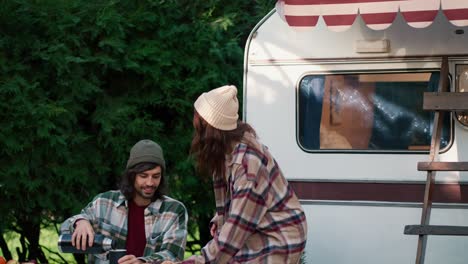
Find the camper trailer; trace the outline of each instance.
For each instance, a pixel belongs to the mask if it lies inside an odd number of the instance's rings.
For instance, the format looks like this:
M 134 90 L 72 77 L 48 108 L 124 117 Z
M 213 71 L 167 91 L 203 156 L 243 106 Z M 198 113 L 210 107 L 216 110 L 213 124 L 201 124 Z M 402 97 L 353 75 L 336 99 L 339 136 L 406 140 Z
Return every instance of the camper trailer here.
M 304 263 L 336 264 L 340 263 L 373 264 L 415 263 L 421 236 L 425 240 L 422 263 L 468 263 L 468 235 L 413 235 L 404 233 L 406 225 L 421 225 L 428 171 L 418 170 L 418 163 L 427 161 L 456 162 L 468 161 L 468 116 L 466 111 L 448 111 L 444 114 L 424 109 L 424 94 L 439 91 L 445 82 L 448 92 L 460 94 L 468 91 L 468 0 L 409 0 L 405 1 L 359 0 L 324 1 L 304 0 L 282 0 L 252 31 L 245 47 L 243 118 L 256 129 L 260 138 L 270 149 L 299 198 L 306 213 L 308 228 L 308 237 L 304 258 Z M 430 197 L 432 206 L 427 222 L 433 225 L 468 227 L 468 173 L 463 171 L 441 171 L 433 174 L 436 184 Z M 434 137 L 435 125 L 440 128 L 440 135 Z

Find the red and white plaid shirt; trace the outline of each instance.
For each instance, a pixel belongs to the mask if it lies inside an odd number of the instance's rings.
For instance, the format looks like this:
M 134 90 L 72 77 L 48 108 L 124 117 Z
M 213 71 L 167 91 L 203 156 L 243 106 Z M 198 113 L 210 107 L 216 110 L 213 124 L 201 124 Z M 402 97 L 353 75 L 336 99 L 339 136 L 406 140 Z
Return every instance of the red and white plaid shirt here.
M 305 215 L 296 196 L 267 148 L 259 142 L 251 134 L 246 134 L 244 142 L 237 144 L 227 164 L 226 180 L 215 180 L 214 187 L 216 202 L 216 216 L 214 220 L 218 227 L 216 236 L 201 250 L 202 256 L 194 256 L 181 263 L 282 263 L 298 263 L 306 243 L 307 229 Z

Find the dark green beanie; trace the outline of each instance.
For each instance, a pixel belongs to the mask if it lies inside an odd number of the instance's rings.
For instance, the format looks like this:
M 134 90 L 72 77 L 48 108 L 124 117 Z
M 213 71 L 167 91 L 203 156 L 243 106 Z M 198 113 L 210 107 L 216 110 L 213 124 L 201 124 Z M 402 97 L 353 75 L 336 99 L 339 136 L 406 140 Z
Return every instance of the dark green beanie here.
M 126 168 L 128 169 L 134 166 L 139 163 L 146 162 L 156 163 L 161 166 L 163 171 L 165 171 L 165 162 L 162 148 L 156 143 L 151 140 L 145 139 L 138 142 L 131 148 L 129 157 Z

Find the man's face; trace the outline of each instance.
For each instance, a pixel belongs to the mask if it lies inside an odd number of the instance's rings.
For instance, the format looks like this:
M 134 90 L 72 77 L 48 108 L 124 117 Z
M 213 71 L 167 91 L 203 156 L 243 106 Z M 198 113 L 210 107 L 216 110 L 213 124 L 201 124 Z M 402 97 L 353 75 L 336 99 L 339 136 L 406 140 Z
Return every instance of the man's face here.
M 160 184 L 161 178 L 162 176 L 161 171 L 161 167 L 157 166 L 156 168 L 139 173 L 136 174 L 134 185 L 135 192 L 134 201 L 137 205 L 142 206 L 148 205 L 151 201 L 151 200 Z

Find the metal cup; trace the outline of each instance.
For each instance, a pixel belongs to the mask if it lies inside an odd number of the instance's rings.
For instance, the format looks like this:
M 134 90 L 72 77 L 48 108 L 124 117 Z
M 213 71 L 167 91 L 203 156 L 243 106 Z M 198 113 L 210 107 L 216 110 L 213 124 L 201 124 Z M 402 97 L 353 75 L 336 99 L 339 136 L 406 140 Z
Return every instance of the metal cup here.
M 119 259 L 124 256 L 126 255 L 126 249 L 114 249 L 109 251 L 109 264 L 117 264 Z

